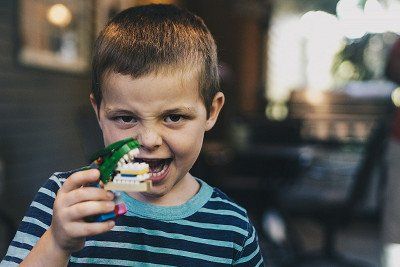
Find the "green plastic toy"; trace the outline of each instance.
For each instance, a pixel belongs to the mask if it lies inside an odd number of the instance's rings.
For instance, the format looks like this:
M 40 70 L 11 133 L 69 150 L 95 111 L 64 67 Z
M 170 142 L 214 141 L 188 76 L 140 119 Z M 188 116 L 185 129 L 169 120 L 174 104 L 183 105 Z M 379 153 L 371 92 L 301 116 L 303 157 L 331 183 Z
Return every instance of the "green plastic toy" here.
M 139 148 L 140 146 L 138 141 L 131 138 L 127 138 L 114 143 L 99 151 L 92 156 L 90 160 L 93 161 L 89 168 L 95 168 L 99 169 L 100 173 L 100 180 L 105 184 L 111 181 L 116 168 L 120 159 L 130 151 L 134 149 Z
M 120 162 L 123 165 L 129 163 L 128 165 L 133 163 L 134 156 L 137 152 L 131 153 L 132 150 L 137 150 L 138 154 L 140 145 L 138 141 L 132 138 L 127 138 L 114 143 L 101 150 L 94 154 L 91 158 L 92 163 L 85 169 L 98 169 L 100 172 L 100 176 L 101 184 L 96 183 L 94 186 L 99 186 L 107 190 L 133 192 L 142 192 L 151 190 L 152 186 L 151 176 L 149 173 L 149 166 L 145 163 L 139 163 L 140 168 L 135 170 L 127 168 L 118 168 Z M 129 159 L 126 158 L 128 155 Z
M 101 222 L 121 216 L 127 212 L 127 207 L 120 197 L 120 193 L 116 191 L 137 192 L 149 191 L 152 187 L 152 181 L 145 178 L 144 180 L 140 179 L 135 181 L 134 175 L 128 174 L 124 179 L 124 173 L 129 171 L 129 169 L 118 169 L 118 163 L 123 162 L 127 163 L 128 160 L 125 160 L 125 156 L 131 154 L 132 150 L 138 149 L 140 145 L 138 141 L 131 138 L 127 138 L 112 144 L 94 154 L 91 158 L 92 163 L 85 169 L 98 169 L 100 172 L 100 179 L 103 185 L 96 182 L 90 186 L 101 187 L 105 189 L 114 191 L 115 197 L 114 199 L 115 205 L 114 211 L 108 213 L 95 216 L 91 216 L 87 218 L 87 221 L 92 222 Z M 149 169 L 146 163 L 139 175 L 148 175 L 144 177 L 151 177 L 148 173 Z M 119 182 L 113 182 L 114 178 L 118 176 Z M 129 160 L 134 160 L 130 156 Z

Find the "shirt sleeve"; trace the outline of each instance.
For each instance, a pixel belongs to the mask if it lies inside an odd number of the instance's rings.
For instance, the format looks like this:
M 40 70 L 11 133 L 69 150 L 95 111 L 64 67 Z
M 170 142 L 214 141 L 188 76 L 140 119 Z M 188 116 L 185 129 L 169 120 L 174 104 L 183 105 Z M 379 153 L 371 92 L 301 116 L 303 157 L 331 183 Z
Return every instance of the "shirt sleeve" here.
M 249 223 L 248 228 L 248 234 L 245 240 L 242 251 L 239 253 L 237 259 L 234 260 L 233 265 L 236 266 L 248 266 L 246 267 L 252 266 L 256 267 L 261 266 L 265 266 L 264 262 L 259 245 L 256 231 L 254 227 L 251 223 Z
M 53 205 L 55 198 L 57 192 L 61 186 L 60 177 L 55 174 L 48 179 L 44 185 L 40 188 L 22 220 L 16 233 L 8 248 L 8 250 L 0 265 L 1 266 L 18 266 L 29 253 L 43 234 L 47 230 L 51 223 L 53 212 Z

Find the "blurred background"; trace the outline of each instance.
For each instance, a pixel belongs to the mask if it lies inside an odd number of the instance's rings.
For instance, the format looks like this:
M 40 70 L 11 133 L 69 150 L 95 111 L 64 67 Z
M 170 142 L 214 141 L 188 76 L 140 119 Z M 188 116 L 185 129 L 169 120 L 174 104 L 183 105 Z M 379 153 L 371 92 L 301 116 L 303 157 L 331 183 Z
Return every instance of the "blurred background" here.
M 0 7 L 0 204 L 0 257 L 4 255 L 9 242 L 37 190 L 53 172 L 78 168 L 86 164 L 91 154 L 102 146 L 101 134 L 88 100 L 90 89 L 90 53 L 95 36 L 108 20 L 119 11 L 134 5 L 153 3 L 173 3 L 186 8 L 203 18 L 216 40 L 219 50 L 221 85 L 227 101 L 218 124 L 206 137 L 203 151 L 193 169 L 193 174 L 220 188 L 247 209 L 259 232 L 262 249 L 269 266 L 400 266 L 400 259 L 395 259 L 400 241 L 400 190 L 399 172 L 400 146 L 400 119 L 396 108 L 400 105 L 400 0 L 175 0 L 157 1 L 135 0 L 2 0 Z

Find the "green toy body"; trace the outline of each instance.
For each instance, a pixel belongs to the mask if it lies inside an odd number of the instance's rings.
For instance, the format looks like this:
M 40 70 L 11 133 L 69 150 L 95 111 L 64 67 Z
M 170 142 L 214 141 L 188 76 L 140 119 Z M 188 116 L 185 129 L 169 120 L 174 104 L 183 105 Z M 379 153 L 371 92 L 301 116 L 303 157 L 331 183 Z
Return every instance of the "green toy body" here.
M 131 138 L 127 138 L 114 143 L 101 150 L 94 154 L 91 158 L 92 163 L 90 167 L 99 169 L 100 173 L 100 180 L 105 184 L 111 181 L 119 160 L 130 151 L 134 149 L 139 148 L 140 146 L 138 141 Z
M 151 181 L 147 181 L 139 184 L 134 184 L 119 186 L 122 184 L 113 185 L 112 179 L 113 180 L 119 161 L 132 150 L 140 148 L 139 142 L 131 138 L 127 138 L 112 144 L 94 154 L 90 160 L 92 161 L 91 165 L 86 167 L 88 169 L 94 168 L 100 170 L 100 179 L 103 184 L 105 190 L 116 190 L 124 191 L 128 190 L 133 191 L 147 191 L 152 185 Z M 115 197 L 114 201 L 115 205 L 114 211 L 104 214 L 89 217 L 86 221 L 93 222 L 103 222 L 121 216 L 127 212 L 127 208 L 120 198 L 120 194 L 114 191 Z M 99 183 L 91 185 L 93 186 L 100 187 Z M 114 186 L 113 188 L 107 189 L 107 186 Z

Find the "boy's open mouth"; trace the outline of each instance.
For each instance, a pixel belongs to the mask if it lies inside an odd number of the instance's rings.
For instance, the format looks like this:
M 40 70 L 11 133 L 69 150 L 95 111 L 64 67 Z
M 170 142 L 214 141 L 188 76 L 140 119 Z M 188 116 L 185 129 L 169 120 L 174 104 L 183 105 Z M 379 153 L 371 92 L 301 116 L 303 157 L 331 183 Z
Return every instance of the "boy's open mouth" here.
M 172 158 L 164 159 L 147 159 L 135 158 L 135 161 L 141 163 L 139 162 L 144 162 L 148 164 L 149 166 L 149 171 L 153 176 L 162 175 L 167 169 L 169 165 L 172 161 Z

